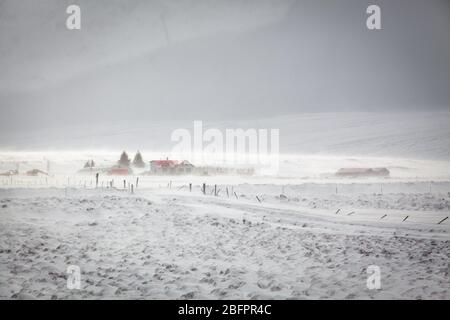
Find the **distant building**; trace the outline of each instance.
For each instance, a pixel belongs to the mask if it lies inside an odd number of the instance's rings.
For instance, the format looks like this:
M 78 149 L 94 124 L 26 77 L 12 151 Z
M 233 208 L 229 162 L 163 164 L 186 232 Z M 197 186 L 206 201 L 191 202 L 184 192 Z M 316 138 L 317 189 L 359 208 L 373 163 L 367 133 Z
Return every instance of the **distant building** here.
M 189 161 L 185 160 L 181 161 L 173 160 L 165 159 L 167 160 L 154 160 L 150 161 L 150 174 L 166 174 L 170 175 L 185 174 L 192 174 L 195 167 Z
M 389 169 L 385 168 L 341 168 L 336 172 L 336 176 L 343 177 L 386 177 L 390 175 Z
M 12 176 L 17 175 L 19 174 L 18 170 L 9 170 L 9 171 L 1 173 L 0 172 L 0 176 Z
M 250 176 L 254 175 L 255 171 L 256 170 L 252 167 L 229 167 L 209 166 L 206 166 L 202 167 L 198 167 L 196 168 L 196 172 L 197 174 L 206 176 L 213 175 L 231 175 Z
M 181 161 L 175 160 L 171 160 L 167 159 L 165 160 L 154 160 L 150 161 L 150 169 L 149 174 L 164 175 L 186 175 L 190 174 L 195 175 L 206 175 L 204 176 L 213 175 L 254 175 L 254 169 L 245 167 L 239 168 L 228 167 L 210 166 L 197 167 L 192 164 L 186 160 Z
M 41 170 L 37 169 L 33 169 L 26 172 L 27 177 L 28 176 L 33 176 L 46 175 L 46 176 L 49 175 L 45 172 Z
M 107 170 L 107 174 L 110 175 L 129 175 L 133 173 L 131 169 L 132 168 L 127 167 L 116 166 L 112 167 Z

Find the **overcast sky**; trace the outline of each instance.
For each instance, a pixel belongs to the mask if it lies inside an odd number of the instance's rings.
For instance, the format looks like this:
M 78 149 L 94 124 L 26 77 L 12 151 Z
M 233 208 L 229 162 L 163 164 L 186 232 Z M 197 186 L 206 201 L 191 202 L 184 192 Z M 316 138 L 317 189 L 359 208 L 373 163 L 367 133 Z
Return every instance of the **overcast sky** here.
M 131 0 L 0 0 L 0 132 L 24 131 L 44 127 L 64 127 L 70 125 L 127 122 L 128 126 L 138 123 L 154 124 L 161 120 L 180 119 L 220 119 L 261 118 L 285 114 L 324 111 L 407 111 L 450 110 L 450 0 L 391 0 L 387 1 L 343 0 L 303 0 L 167 0 L 163 1 Z M 70 31 L 65 28 L 66 8 L 70 3 L 81 6 L 82 28 L 78 31 Z M 382 11 L 382 30 L 370 31 L 366 28 L 366 9 L 369 4 L 379 4 Z

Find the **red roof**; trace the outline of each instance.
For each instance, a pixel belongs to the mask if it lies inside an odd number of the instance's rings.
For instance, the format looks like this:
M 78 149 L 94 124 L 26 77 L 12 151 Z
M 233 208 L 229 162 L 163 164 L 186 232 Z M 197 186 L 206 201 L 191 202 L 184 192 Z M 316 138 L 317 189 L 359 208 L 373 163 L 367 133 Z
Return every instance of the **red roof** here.
M 107 173 L 109 175 L 126 175 L 130 174 L 130 173 L 128 168 L 110 168 Z
M 179 161 L 173 160 L 152 160 L 151 162 L 156 165 L 160 167 L 171 167 L 175 166 L 179 164 Z

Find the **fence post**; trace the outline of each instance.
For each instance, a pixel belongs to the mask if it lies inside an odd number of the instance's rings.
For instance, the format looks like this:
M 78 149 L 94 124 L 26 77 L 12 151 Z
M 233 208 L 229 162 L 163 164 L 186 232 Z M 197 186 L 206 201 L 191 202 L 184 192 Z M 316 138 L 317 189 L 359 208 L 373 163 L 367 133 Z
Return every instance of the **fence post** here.
M 446 217 L 437 223 L 440 224 L 449 218 L 448 216 Z

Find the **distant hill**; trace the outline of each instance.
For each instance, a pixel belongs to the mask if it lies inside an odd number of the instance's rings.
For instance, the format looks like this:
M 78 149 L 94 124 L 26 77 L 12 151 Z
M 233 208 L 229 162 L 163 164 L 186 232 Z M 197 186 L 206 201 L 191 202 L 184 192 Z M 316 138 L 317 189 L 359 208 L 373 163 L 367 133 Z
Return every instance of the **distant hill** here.
M 205 129 L 213 127 L 223 131 L 227 128 L 280 128 L 280 152 L 287 154 L 320 155 L 359 156 L 400 157 L 422 159 L 450 160 L 450 112 L 404 112 L 402 113 L 307 113 L 261 119 L 236 121 L 204 122 Z M 179 120 L 160 122 L 153 124 L 143 121 L 130 127 L 126 122 L 95 126 L 67 126 L 64 130 L 44 128 L 20 133 L 13 132 L 0 136 L 0 150 L 120 150 L 142 150 L 156 152 L 160 151 L 167 152 L 176 144 L 170 141 L 171 132 L 178 128 L 185 128 L 193 132 L 193 122 Z

